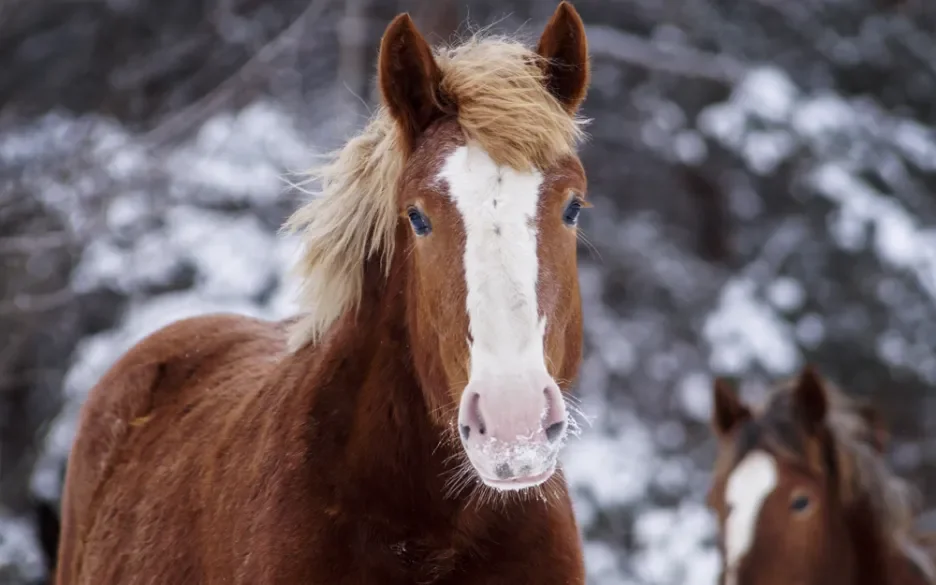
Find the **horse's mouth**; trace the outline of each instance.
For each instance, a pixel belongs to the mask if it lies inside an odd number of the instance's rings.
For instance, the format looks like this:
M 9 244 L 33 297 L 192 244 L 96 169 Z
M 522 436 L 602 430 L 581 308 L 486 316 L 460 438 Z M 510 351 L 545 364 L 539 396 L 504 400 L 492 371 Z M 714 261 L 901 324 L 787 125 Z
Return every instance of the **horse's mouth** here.
M 508 479 L 493 479 L 481 474 L 478 475 L 484 484 L 499 491 L 516 491 L 538 486 L 545 482 L 552 476 L 555 471 L 555 466 L 553 463 L 548 469 L 541 473 L 533 475 L 516 477 Z

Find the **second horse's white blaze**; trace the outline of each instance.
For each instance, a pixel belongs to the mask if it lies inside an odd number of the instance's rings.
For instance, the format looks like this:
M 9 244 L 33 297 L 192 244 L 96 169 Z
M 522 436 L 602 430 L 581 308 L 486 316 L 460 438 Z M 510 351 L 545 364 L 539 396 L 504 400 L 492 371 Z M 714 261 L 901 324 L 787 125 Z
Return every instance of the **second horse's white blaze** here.
M 750 453 L 736 466 L 727 480 L 725 499 L 729 511 L 726 523 L 724 537 L 726 563 L 726 585 L 735 585 L 738 566 L 753 544 L 760 511 L 765 501 L 777 486 L 777 464 L 775 458 L 765 451 L 758 450 Z

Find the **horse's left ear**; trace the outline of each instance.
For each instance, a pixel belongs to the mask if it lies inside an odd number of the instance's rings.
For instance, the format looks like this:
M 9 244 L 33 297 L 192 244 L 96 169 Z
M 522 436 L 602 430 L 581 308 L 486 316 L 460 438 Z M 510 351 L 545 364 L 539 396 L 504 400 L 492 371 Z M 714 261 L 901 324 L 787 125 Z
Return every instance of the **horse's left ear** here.
M 445 114 L 439 95 L 441 72 L 434 58 L 430 47 L 407 13 L 398 15 L 388 26 L 381 41 L 378 62 L 378 79 L 383 101 L 399 125 L 406 141 L 405 148 L 411 149 L 419 136 L 433 122 Z
M 569 2 L 562 0 L 544 30 L 538 44 L 537 52 L 545 61 L 546 84 L 549 90 L 570 114 L 575 114 L 586 95 L 590 78 L 590 70 L 587 41 L 583 22 L 576 10 Z
M 821 376 L 814 366 L 808 364 L 800 374 L 794 392 L 794 404 L 797 412 L 807 432 L 814 435 L 819 431 L 824 423 L 828 406 L 828 400 L 825 385 Z

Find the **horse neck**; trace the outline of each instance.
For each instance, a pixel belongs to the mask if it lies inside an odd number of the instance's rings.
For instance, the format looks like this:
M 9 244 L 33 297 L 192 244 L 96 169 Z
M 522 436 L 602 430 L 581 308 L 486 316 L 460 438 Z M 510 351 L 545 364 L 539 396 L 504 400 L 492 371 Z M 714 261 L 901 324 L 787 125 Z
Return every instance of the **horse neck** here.
M 888 583 L 896 585 L 930 585 L 936 582 L 936 575 L 934 575 L 934 565 L 936 549 L 931 537 L 913 534 L 909 532 L 903 535 L 902 540 L 893 543 L 890 548 L 889 577 Z
M 377 258 L 366 261 L 361 300 L 356 311 L 349 311 L 336 323 L 320 345 L 307 347 L 296 354 L 301 385 L 312 389 L 303 393 L 309 401 L 297 407 L 310 414 L 314 465 L 349 486 L 421 485 L 424 490 L 427 482 L 439 481 L 441 461 L 449 454 L 445 445 L 440 447 L 441 431 L 431 424 L 419 380 L 414 372 L 406 311 L 406 286 L 405 246 L 398 243 L 389 272 Z
M 856 585 L 931 585 L 935 582 L 932 573 L 934 548 L 932 544 L 916 541 L 911 534 L 907 534 L 905 542 L 899 542 L 895 535 L 887 533 L 884 523 L 878 516 L 866 498 L 861 498 L 851 506 L 845 517 L 854 569 L 852 582 Z
M 850 581 L 856 585 L 922 585 L 928 581 L 908 580 L 912 573 L 908 571 L 907 556 L 895 546 L 890 536 L 885 533 L 882 521 L 877 515 L 867 498 L 860 498 L 847 510 L 845 523 L 848 536 L 847 541 L 850 546 L 854 578 Z

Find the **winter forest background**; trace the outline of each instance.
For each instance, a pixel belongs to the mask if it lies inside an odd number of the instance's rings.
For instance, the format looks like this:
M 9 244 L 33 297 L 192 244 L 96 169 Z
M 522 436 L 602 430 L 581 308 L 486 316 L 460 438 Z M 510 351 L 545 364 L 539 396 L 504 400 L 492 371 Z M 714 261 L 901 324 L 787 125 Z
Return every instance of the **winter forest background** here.
M 936 6 L 928 0 L 576 0 L 588 30 L 595 74 L 584 113 L 594 120 L 582 154 L 595 207 L 583 214 L 581 269 L 588 347 L 577 388 L 592 424 L 563 457 L 585 538 L 590 584 L 711 585 L 717 569 L 712 520 L 703 502 L 715 446 L 707 428 L 710 378 L 717 373 L 742 378 L 744 395 L 755 398 L 767 383 L 812 361 L 849 392 L 874 399 L 891 424 L 890 462 L 922 491 L 925 510 L 936 507 L 936 137 Z M 375 100 L 373 77 L 378 38 L 394 14 L 407 9 L 430 39 L 443 40 L 485 25 L 535 38 L 556 6 L 552 0 L 7 0 L 0 1 L 0 585 L 46 583 L 43 541 L 58 505 L 64 466 L 82 397 L 117 356 L 145 334 L 183 316 L 224 309 L 276 318 L 292 311 L 291 289 L 280 284 L 296 242 L 275 236 L 281 220 L 302 198 L 282 180 L 360 128 Z

